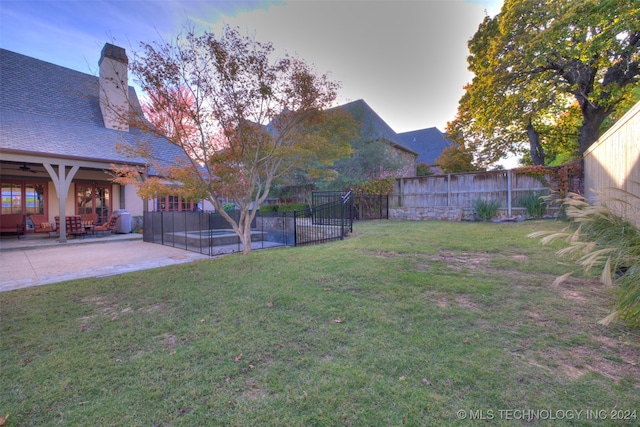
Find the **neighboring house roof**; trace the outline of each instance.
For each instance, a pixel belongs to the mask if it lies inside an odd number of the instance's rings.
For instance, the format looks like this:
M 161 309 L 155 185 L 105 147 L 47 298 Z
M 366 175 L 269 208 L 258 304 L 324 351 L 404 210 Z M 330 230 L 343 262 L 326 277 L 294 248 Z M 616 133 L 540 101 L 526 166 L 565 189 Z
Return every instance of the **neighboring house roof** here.
M 442 154 L 443 150 L 451 145 L 451 142 L 446 138 L 446 134 L 434 127 L 424 129 L 401 133 L 398 135 L 402 138 L 406 145 L 419 154 L 418 163 L 425 163 L 431 166 L 435 164 L 435 160 Z
M 363 100 L 361 99 L 336 107 L 352 114 L 356 121 L 362 124 L 360 131 L 360 137 L 365 140 L 374 140 L 383 139 L 397 148 L 417 156 L 420 154 L 407 145 L 403 139 Z
M 119 163 L 133 163 L 144 164 L 148 162 L 141 158 L 131 159 L 117 152 L 115 147 L 118 142 L 134 144 L 141 139 L 148 141 L 154 148 L 154 155 L 168 160 L 185 156 L 179 148 L 170 144 L 164 139 L 151 136 L 133 128 L 128 132 L 105 128 L 99 104 L 99 78 L 0 48 L 0 149 L 39 155 Z M 128 92 L 131 103 L 140 112 L 138 99 L 134 89 L 129 85 Z

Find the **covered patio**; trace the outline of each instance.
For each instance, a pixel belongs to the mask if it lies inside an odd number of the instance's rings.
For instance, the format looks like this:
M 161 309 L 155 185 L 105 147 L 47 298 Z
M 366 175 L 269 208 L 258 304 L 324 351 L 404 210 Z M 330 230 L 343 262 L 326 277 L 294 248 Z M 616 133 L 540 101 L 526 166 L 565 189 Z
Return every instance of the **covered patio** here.
M 70 216 L 95 215 L 95 226 L 100 226 L 108 222 L 114 211 L 123 210 L 141 217 L 146 210 L 153 209 L 153 201 L 143 200 L 138 196 L 133 185 L 118 185 L 113 181 L 112 166 L 129 167 L 139 171 L 141 179 L 149 173 L 149 169 L 143 160 L 121 150 L 122 146 L 146 144 L 161 164 L 164 159 L 173 159 L 182 153 L 165 139 L 142 132 L 135 124 L 144 116 L 134 88 L 128 85 L 128 59 L 124 48 L 105 43 L 100 55 L 98 76 L 76 71 L 0 48 L 0 182 L 2 193 L 2 209 L 0 213 L 0 229 L 2 236 L 38 234 L 31 215 L 39 215 L 38 223 L 50 227 L 55 226 L 56 217 L 63 219 Z M 65 243 L 71 231 L 66 220 L 60 220 L 55 234 L 57 243 Z
M 2 183 L 2 220 L 4 234 L 10 233 L 13 224 L 22 224 L 22 235 L 45 234 L 64 244 L 71 234 L 80 234 L 73 228 L 69 230 L 69 218 L 76 216 L 91 218 L 92 226 L 100 227 L 108 224 L 114 210 L 125 205 L 126 189 L 111 182 L 109 173 L 110 163 L 84 159 L 58 159 L 24 153 L 17 153 L 4 151 L 0 168 L 0 179 Z M 94 231 L 92 227 L 86 229 L 87 233 Z M 65 222 L 59 218 L 68 218 Z

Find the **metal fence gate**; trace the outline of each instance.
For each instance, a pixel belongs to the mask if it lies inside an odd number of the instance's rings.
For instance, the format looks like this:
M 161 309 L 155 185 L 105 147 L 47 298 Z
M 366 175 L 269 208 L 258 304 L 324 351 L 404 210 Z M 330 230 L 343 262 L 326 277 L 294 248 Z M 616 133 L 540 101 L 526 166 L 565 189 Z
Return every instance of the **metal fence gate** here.
M 342 239 L 353 230 L 353 193 L 350 191 L 345 194 L 338 192 L 326 192 L 312 193 L 312 207 L 301 211 L 294 211 L 295 225 L 296 246 L 316 244 L 335 240 Z

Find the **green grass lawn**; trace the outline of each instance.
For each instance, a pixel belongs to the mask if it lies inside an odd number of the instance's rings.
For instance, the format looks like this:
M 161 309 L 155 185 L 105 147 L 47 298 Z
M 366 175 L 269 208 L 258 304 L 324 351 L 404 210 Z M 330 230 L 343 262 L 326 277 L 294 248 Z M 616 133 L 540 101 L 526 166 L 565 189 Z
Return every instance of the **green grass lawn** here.
M 106 278 L 73 281 L 0 294 L 1 323 L 0 364 L 0 415 L 10 414 L 5 425 L 164 426 L 226 425 L 344 426 L 555 425 L 638 425 L 640 421 L 640 333 L 618 325 L 605 327 L 596 323 L 611 309 L 611 293 L 596 280 L 579 275 L 561 286 L 552 286 L 555 277 L 569 270 L 554 254 L 559 246 L 545 246 L 525 236 L 532 231 L 562 228 L 562 223 L 537 221 L 513 224 L 379 221 L 355 224 L 353 235 L 342 241 L 311 247 L 266 250 Z

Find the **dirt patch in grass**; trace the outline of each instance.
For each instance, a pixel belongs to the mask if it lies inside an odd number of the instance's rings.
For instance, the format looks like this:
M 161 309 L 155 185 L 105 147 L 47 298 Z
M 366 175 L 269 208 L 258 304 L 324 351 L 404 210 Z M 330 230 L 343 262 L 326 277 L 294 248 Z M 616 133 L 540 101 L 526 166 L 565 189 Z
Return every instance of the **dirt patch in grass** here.
M 461 308 L 472 311 L 477 311 L 481 308 L 480 307 L 477 303 L 473 302 L 468 295 L 458 295 L 455 299 L 457 305 Z
M 163 303 L 155 303 L 157 304 L 147 305 L 149 306 L 144 306 L 138 309 L 138 311 L 143 311 L 141 312 L 149 313 L 163 310 L 164 309 L 166 305 Z
M 605 350 L 598 348 L 590 348 L 586 346 L 576 346 L 569 349 L 548 348 L 542 353 L 537 354 L 538 363 L 569 380 L 575 380 L 590 372 L 598 374 L 611 380 L 618 384 L 623 378 L 635 380 L 636 387 L 640 387 L 640 366 L 628 359 L 638 356 L 638 352 L 624 346 L 619 346 Z
M 162 347 L 171 354 L 174 354 L 178 345 L 177 342 L 177 337 L 173 334 L 165 333 L 159 336 L 159 337 Z
M 426 255 L 420 256 L 428 262 L 418 263 L 416 267 L 419 271 L 427 271 L 429 262 L 442 262 L 448 267 L 456 271 L 465 269 L 472 270 L 484 270 L 491 271 L 495 270 L 491 266 L 494 259 L 498 257 L 505 258 L 504 255 L 485 252 L 456 251 L 440 249 L 436 254 L 430 255 Z M 516 254 L 506 257 L 518 262 L 525 262 L 529 257 L 524 254 Z
M 560 285 L 547 284 L 540 291 L 550 291 L 560 299 L 569 302 L 554 309 L 547 307 L 541 307 L 537 310 L 528 310 L 524 312 L 523 322 L 529 322 L 545 331 L 542 335 L 553 335 L 565 342 L 571 342 L 575 337 L 576 345 L 560 346 L 547 345 L 543 350 L 536 351 L 533 355 L 535 362 L 528 360 L 531 365 L 540 366 L 569 380 L 575 380 L 589 373 L 599 374 L 617 384 L 624 379 L 633 381 L 636 388 L 640 388 L 640 337 L 636 331 L 631 331 L 620 325 L 602 326 L 597 324 L 598 320 L 606 316 L 609 299 L 609 290 L 596 280 L 583 278 L 571 278 Z M 530 343 L 528 339 L 519 341 L 523 346 L 528 347 Z M 565 323 L 559 323 L 564 317 Z
M 421 298 L 427 304 L 434 304 L 441 308 L 445 308 L 449 306 L 450 302 L 450 297 L 447 293 L 438 291 L 431 290 L 427 290 L 422 293 Z
M 539 327 L 545 328 L 548 327 L 550 321 L 539 311 L 534 311 L 528 310 L 523 312 L 523 313 L 528 321 Z
M 576 302 L 583 303 L 587 303 L 591 306 L 596 305 L 602 307 L 606 307 L 611 303 L 613 295 L 611 293 L 612 289 L 605 286 L 599 280 L 573 277 L 569 277 L 561 283 L 554 286 L 560 297 Z
M 85 332 L 92 331 L 95 327 L 96 323 L 102 319 L 107 318 L 113 321 L 128 313 L 139 312 L 149 313 L 160 312 L 165 309 L 166 304 L 159 303 L 143 306 L 135 310 L 129 304 L 122 306 L 118 299 L 115 294 L 107 296 L 89 296 L 82 299 L 82 302 L 90 307 L 95 312 L 91 314 L 79 318 L 79 328 Z
M 255 380 L 251 377 L 248 377 L 245 381 L 246 388 L 241 395 L 239 400 L 244 401 L 253 401 L 261 399 L 265 397 L 266 393 L 263 388 L 259 386 Z
M 471 296 L 463 294 L 453 296 L 444 292 L 434 291 L 425 291 L 421 297 L 440 308 L 445 308 L 449 307 L 453 304 L 460 308 L 471 311 L 477 311 L 481 309 L 480 305 L 472 300 Z
M 437 254 L 421 256 L 427 262 L 417 262 L 417 270 L 424 271 L 429 262 L 441 262 L 451 269 L 457 271 L 465 269 L 478 274 L 494 274 L 509 278 L 513 292 L 508 304 L 524 300 L 532 302 L 519 315 L 514 324 L 504 326 L 517 330 L 521 327 L 527 329 L 531 326 L 541 329 L 539 335 L 516 338 L 513 344 L 520 350 L 513 354 L 522 358 L 529 365 L 567 380 L 576 380 L 589 373 L 599 374 L 617 384 L 624 380 L 630 380 L 640 390 L 640 338 L 637 333 L 628 330 L 621 325 L 619 330 L 615 326 L 603 327 L 596 322 L 606 316 L 612 301 L 611 291 L 595 278 L 570 277 L 560 284 L 554 285 L 555 276 L 546 274 L 524 273 L 516 271 L 491 268 L 493 259 L 504 255 L 490 253 L 441 250 Z M 442 309 L 454 305 L 469 311 L 483 311 L 482 305 L 477 303 L 468 295 L 453 295 L 431 291 L 424 296 Z M 517 254 L 507 257 L 520 262 L 529 259 L 526 255 Z M 574 345 L 555 346 L 557 340 Z
M 400 255 L 396 252 L 391 252 L 383 251 L 377 250 L 379 251 L 374 251 L 376 257 L 383 258 L 394 258 L 399 256 Z
M 474 252 L 465 252 L 467 251 L 458 252 L 447 250 L 440 250 L 439 252 L 431 257 L 431 260 L 444 262 L 449 267 L 455 270 L 488 268 L 493 255 L 488 253 Z
M 117 311 L 118 302 L 114 296 L 115 295 L 109 295 L 107 296 L 91 296 L 83 298 L 82 302 L 91 307 L 91 308 L 100 312 L 103 314 L 107 315 Z

